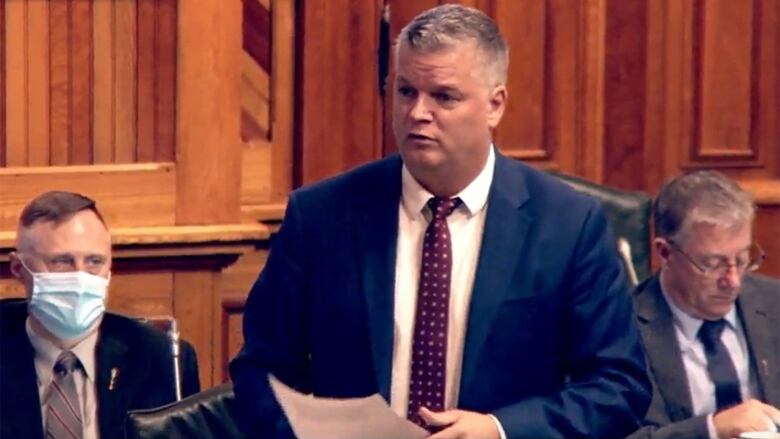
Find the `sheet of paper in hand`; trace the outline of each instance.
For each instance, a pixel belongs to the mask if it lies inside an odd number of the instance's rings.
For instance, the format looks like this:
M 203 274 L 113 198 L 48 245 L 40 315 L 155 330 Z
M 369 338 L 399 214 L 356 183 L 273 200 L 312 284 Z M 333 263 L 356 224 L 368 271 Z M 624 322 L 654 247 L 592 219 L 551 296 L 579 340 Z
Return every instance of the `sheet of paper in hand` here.
M 269 374 L 268 378 L 271 387 L 298 439 L 422 439 L 428 437 L 429 433 L 415 424 L 395 414 L 379 394 L 361 398 L 342 399 L 320 398 L 299 393 Z

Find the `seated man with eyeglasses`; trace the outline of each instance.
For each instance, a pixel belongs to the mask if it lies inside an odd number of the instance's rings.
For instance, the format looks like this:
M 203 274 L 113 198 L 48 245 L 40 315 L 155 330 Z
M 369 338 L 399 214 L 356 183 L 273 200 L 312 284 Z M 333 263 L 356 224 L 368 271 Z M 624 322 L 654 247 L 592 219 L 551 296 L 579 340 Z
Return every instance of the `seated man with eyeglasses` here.
M 661 189 L 653 205 L 655 234 L 654 248 L 661 262 L 660 271 L 636 288 L 633 298 L 654 393 L 644 424 L 631 438 L 733 438 L 750 431 L 776 431 L 776 423 L 780 423 L 780 321 L 780 282 L 753 273 L 761 264 L 764 254 L 759 245 L 753 242 L 752 227 L 756 208 L 751 197 L 734 182 L 718 172 L 698 171 L 675 177 Z
M 16 240 L 16 251 L 10 254 L 10 271 L 25 286 L 27 300 L 7 299 L 0 301 L 0 438 L 123 438 L 124 419 L 128 410 L 157 407 L 176 400 L 173 359 L 167 335 L 133 319 L 105 312 L 111 269 L 111 241 L 108 229 L 93 200 L 77 193 L 53 191 L 37 196 L 22 210 Z M 195 351 L 189 343 L 181 341 L 181 393 L 186 396 L 200 391 Z

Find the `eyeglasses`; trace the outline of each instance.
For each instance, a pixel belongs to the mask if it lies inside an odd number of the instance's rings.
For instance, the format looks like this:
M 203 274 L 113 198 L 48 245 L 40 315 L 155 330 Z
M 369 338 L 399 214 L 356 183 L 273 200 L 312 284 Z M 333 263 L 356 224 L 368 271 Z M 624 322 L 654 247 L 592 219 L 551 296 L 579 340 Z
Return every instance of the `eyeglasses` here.
M 712 255 L 704 256 L 700 257 L 698 263 L 696 259 L 684 251 L 677 243 L 672 240 L 667 240 L 671 246 L 687 259 L 702 275 L 713 277 L 718 277 L 726 275 L 731 267 L 735 267 L 738 273 L 742 274 L 749 271 L 755 271 L 760 267 L 765 257 L 765 253 L 758 244 L 751 244 L 751 246 L 734 257 L 734 263 L 730 262 L 728 257 Z

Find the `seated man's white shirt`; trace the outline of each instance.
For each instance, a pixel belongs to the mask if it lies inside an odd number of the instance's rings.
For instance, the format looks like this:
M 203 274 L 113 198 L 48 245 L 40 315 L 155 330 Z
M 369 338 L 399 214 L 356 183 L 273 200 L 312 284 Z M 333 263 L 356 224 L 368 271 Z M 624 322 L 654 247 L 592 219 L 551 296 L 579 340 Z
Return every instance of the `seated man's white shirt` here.
M 714 384 L 708 376 L 706 356 L 703 345 L 697 334 L 704 321 L 691 316 L 676 306 L 664 291 L 665 299 L 669 305 L 674 317 L 674 327 L 689 386 L 694 416 L 708 415 L 707 420 L 710 439 L 718 439 L 712 419 L 717 407 Z M 753 398 L 758 394 L 758 387 L 756 377 L 751 373 L 749 352 L 746 338 L 734 306 L 724 318 L 727 323 L 720 338 L 727 350 L 736 370 L 740 385 L 740 391 L 743 401 Z
M 97 415 L 95 346 L 97 341 L 98 331 L 94 331 L 70 350 L 80 361 L 83 369 L 74 375 L 84 425 L 83 436 L 86 439 L 97 439 L 99 435 Z M 35 358 L 34 362 L 36 371 L 43 424 L 45 431 L 48 394 L 53 378 L 53 369 L 62 350 L 43 337 L 37 334 L 32 328 L 28 317 L 26 324 L 26 332 L 35 352 Z
M 468 186 L 455 196 L 461 199 L 462 203 L 447 219 L 452 243 L 452 266 L 448 323 L 445 401 L 445 409 L 452 409 L 457 406 L 460 383 L 463 351 L 470 302 L 485 222 L 487 200 L 494 173 L 495 154 L 492 147 L 482 172 Z M 399 224 L 396 259 L 394 321 L 394 342 L 391 393 L 391 409 L 405 419 L 408 407 L 414 325 L 423 242 L 426 229 L 432 217 L 426 203 L 434 196 L 417 182 L 404 164 L 402 171 L 402 195 L 399 205 Z M 500 430 L 502 429 L 496 418 L 493 418 Z M 501 437 L 505 436 L 501 430 Z

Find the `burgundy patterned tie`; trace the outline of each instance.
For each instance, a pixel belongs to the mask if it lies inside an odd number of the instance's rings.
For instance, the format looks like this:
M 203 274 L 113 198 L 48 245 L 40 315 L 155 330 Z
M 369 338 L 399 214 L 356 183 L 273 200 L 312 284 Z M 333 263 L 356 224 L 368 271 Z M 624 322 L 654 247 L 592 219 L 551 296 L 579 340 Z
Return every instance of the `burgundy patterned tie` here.
M 83 434 L 83 424 L 81 410 L 74 375 L 81 367 L 78 359 L 71 351 L 62 351 L 54 367 L 54 376 L 50 386 L 47 406 L 45 428 L 47 438 L 62 439 L 81 439 Z
M 419 407 L 423 406 L 433 411 L 444 411 L 447 351 L 448 317 L 452 260 L 451 239 L 446 219 L 461 202 L 459 198 L 447 199 L 434 197 L 427 203 L 433 215 L 425 233 L 418 291 L 412 350 L 412 361 L 407 418 L 424 427 L 425 423 L 418 414 Z

